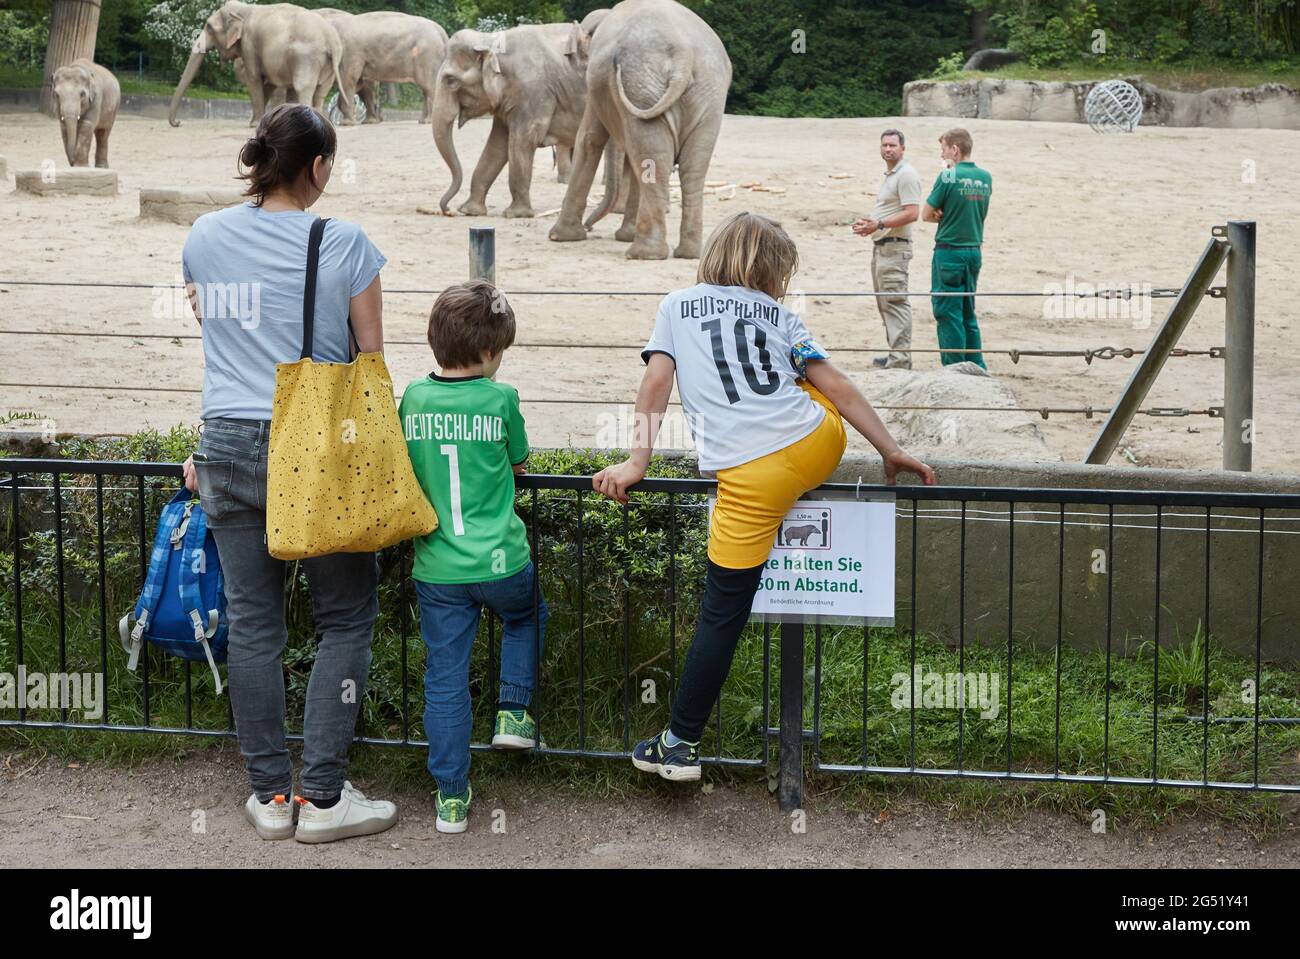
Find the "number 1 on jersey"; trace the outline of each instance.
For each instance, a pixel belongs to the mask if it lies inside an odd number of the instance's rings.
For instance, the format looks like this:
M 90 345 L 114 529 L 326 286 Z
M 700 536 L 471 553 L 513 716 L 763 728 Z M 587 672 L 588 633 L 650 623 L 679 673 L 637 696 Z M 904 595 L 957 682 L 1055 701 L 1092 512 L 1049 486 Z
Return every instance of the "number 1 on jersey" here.
M 439 451 L 449 458 L 449 483 L 454 535 L 459 536 L 465 535 L 462 512 L 461 486 L 458 463 L 458 447 L 454 444 L 442 444 Z

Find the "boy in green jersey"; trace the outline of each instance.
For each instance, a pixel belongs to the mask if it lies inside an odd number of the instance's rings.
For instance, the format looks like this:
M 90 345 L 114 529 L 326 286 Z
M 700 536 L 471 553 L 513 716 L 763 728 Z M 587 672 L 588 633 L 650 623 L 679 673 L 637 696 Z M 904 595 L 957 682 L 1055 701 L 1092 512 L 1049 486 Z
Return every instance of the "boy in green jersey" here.
M 514 510 L 514 474 L 523 474 L 529 446 L 516 389 L 493 379 L 515 335 L 515 317 L 502 292 L 482 280 L 450 286 L 436 299 L 429 320 L 428 339 L 441 370 L 409 384 L 398 409 L 409 454 L 421 486 L 437 511 L 440 526 L 432 533 L 416 539 L 413 575 L 420 608 L 421 632 L 427 647 L 424 724 L 429 746 L 428 768 L 438 785 L 436 826 L 439 832 L 464 832 L 471 796 L 469 781 L 471 720 L 468 665 L 483 606 L 492 608 L 503 624 L 498 709 L 492 746 L 522 750 L 537 745 L 536 724 L 527 711 L 532 697 L 548 611 L 537 584 L 524 524 Z

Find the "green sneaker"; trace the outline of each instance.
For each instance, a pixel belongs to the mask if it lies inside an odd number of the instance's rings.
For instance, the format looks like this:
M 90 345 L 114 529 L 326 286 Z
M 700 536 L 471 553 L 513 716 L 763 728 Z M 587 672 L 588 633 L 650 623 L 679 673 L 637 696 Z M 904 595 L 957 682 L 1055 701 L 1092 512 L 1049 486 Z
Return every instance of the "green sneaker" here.
M 461 833 L 467 829 L 467 819 L 472 797 L 472 788 L 467 787 L 465 798 L 449 798 L 445 799 L 439 789 L 436 798 L 436 809 L 437 813 L 436 826 L 437 831 L 444 833 Z
M 536 747 L 536 723 L 526 710 L 521 718 L 517 718 L 515 712 L 500 709 L 497 713 L 494 734 L 491 744 L 495 749 L 531 749 Z

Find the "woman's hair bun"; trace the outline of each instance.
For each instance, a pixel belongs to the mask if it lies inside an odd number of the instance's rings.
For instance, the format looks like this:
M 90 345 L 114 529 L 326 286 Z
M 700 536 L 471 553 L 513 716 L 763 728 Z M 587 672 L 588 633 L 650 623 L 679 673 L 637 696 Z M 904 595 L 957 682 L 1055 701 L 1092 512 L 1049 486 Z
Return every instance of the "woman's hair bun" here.
M 247 170 L 239 175 L 249 183 L 247 193 L 259 206 L 266 193 L 299 177 L 305 169 L 309 171 L 316 157 L 333 158 L 337 147 L 335 132 L 329 121 L 307 105 L 286 103 L 268 111 L 261 120 L 254 136 L 248 139 L 240 150 L 239 161 Z

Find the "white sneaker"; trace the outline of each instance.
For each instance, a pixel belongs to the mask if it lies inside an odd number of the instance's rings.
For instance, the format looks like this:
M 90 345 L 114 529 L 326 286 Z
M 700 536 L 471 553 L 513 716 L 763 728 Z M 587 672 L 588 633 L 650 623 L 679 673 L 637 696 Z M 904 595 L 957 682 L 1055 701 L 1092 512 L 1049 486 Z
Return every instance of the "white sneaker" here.
M 265 840 L 279 840 L 292 838 L 295 833 L 293 807 L 284 795 L 277 795 L 267 803 L 260 802 L 254 794 L 249 797 L 244 807 L 245 817 L 254 827 L 259 837 Z
M 297 828 L 294 836 L 297 841 L 307 843 L 324 843 L 351 837 L 375 834 L 391 828 L 398 820 L 397 807 L 391 801 L 369 800 L 349 782 L 345 781 L 338 802 L 331 808 L 321 809 L 300 795 L 294 798 L 299 807 Z

